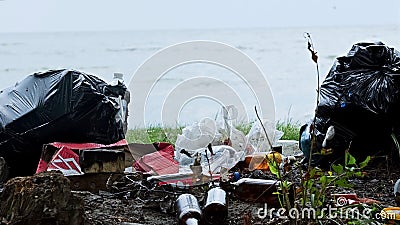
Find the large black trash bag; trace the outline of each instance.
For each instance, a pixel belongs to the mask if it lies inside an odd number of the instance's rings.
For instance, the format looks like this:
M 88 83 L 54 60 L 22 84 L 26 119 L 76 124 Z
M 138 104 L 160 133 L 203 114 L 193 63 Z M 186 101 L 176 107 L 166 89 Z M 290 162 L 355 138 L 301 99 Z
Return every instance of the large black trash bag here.
M 388 153 L 393 145 L 392 144 L 391 133 L 400 136 L 400 53 L 396 50 L 383 44 L 382 42 L 375 42 L 373 43 L 359 43 L 354 45 L 346 56 L 337 58 L 333 66 L 321 86 L 321 96 L 316 115 L 317 119 L 316 126 L 318 136 L 317 137 L 316 151 L 320 150 L 325 133 L 329 126 L 334 125 L 336 133 L 334 139 L 330 141 L 328 147 L 334 149 L 333 159 L 343 155 L 343 152 L 350 146 L 351 153 L 361 158 L 369 155 L 373 155 L 381 151 Z
M 10 177 L 33 174 L 37 165 L 40 156 L 42 145 L 48 143 L 56 141 L 63 142 L 74 142 L 78 143 L 91 142 L 106 144 L 114 143 L 124 138 L 122 123 L 116 121 L 115 116 L 119 109 L 118 104 L 110 97 L 103 93 L 108 84 L 95 76 L 72 70 L 53 70 L 42 73 L 37 73 L 30 75 L 19 83 L 0 92 L 0 157 L 4 157 L 10 169 Z

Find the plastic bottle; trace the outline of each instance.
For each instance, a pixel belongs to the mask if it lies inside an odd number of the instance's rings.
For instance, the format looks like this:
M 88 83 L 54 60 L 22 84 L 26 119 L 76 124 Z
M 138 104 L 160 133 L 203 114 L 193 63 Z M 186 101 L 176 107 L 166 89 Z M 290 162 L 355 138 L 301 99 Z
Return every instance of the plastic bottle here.
M 271 152 L 267 153 L 258 153 L 250 155 L 245 156 L 245 168 L 247 168 L 251 171 L 256 170 L 260 170 L 264 172 L 269 170 L 269 161 L 276 161 L 279 165 L 282 161 L 283 156 L 280 153 L 276 152 Z
M 181 225 L 196 225 L 200 224 L 202 216 L 202 213 L 197 201 L 196 197 L 190 194 L 183 194 L 178 197 L 178 198 L 176 202 L 176 208 L 178 219 L 178 224 Z
M 116 100 L 120 107 L 120 110 L 116 116 L 117 121 L 120 120 L 122 121 L 124 130 L 124 133 L 126 133 L 127 129 L 128 106 L 128 105 L 130 101 L 130 94 L 128 90 L 126 90 L 124 94 L 119 96 Z M 120 86 L 124 88 L 126 88 L 123 78 L 123 74 L 115 72 L 112 80 L 111 83 L 112 86 Z
M 218 225 L 223 224 L 226 219 L 228 215 L 228 210 L 226 198 L 226 192 L 220 188 L 216 187 L 211 189 L 208 192 L 206 201 L 205 205 L 203 209 L 204 221 L 211 225 Z

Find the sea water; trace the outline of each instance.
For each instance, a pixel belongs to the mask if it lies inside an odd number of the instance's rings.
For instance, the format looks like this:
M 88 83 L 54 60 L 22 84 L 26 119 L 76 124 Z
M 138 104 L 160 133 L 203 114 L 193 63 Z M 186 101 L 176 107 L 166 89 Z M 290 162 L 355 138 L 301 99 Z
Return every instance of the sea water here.
M 98 76 L 108 82 L 112 79 L 114 71 L 124 73 L 124 80 L 129 84 L 135 72 L 144 61 L 162 49 L 178 43 L 195 40 L 207 40 L 225 43 L 241 51 L 250 57 L 259 67 L 268 81 L 275 101 L 269 107 L 275 107 L 275 119 L 281 121 L 290 120 L 301 123 L 307 122 L 313 115 L 316 102 L 317 76 L 316 68 L 307 49 L 307 41 L 304 37 L 304 32 L 309 32 L 319 57 L 318 61 L 321 81 L 326 76 L 336 57 L 345 55 L 355 42 L 377 40 L 400 50 L 400 25 L 386 25 L 384 26 L 352 27 L 307 27 L 285 28 L 231 29 L 196 30 L 117 31 L 36 33 L 0 33 L 0 90 L 12 85 L 35 72 L 63 68 L 75 69 Z M 147 100 L 145 106 L 129 106 L 133 107 L 143 107 L 146 125 L 163 124 L 161 112 L 171 110 L 164 104 L 170 93 L 180 88 L 182 83 L 195 77 L 210 77 L 219 80 L 235 91 L 237 96 L 233 96 L 245 110 L 245 114 L 238 114 L 238 120 L 247 121 L 255 120 L 254 107 L 258 102 L 245 81 L 230 71 L 215 65 L 198 63 L 182 65 L 168 72 L 158 80 L 149 79 L 153 84 L 153 90 L 143 90 Z M 177 124 L 189 124 L 205 117 L 214 118 L 220 107 L 217 100 L 204 96 L 194 97 L 181 106 L 178 115 L 174 115 Z M 224 91 L 219 83 L 205 79 L 176 91 L 187 99 L 193 89 L 205 87 L 212 92 Z M 138 124 L 131 112 L 128 127 L 134 127 Z M 140 88 L 142 84 L 137 83 L 128 85 L 133 88 Z M 245 79 L 252 79 L 251 75 Z

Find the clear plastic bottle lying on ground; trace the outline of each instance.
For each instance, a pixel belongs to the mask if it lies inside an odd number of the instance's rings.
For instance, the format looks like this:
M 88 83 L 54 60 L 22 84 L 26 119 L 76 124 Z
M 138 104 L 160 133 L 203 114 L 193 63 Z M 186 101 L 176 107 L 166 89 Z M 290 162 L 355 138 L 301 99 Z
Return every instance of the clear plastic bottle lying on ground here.
M 201 224 L 202 213 L 197 201 L 196 197 L 190 194 L 183 194 L 178 197 L 178 198 L 176 202 L 176 208 L 178 219 L 178 224 L 181 225 L 196 225 Z
M 206 201 L 205 205 L 203 209 L 204 221 L 211 225 L 218 225 L 223 224 L 226 219 L 228 215 L 228 210 L 226 198 L 226 192 L 220 188 L 216 187 L 211 189 L 208 192 Z

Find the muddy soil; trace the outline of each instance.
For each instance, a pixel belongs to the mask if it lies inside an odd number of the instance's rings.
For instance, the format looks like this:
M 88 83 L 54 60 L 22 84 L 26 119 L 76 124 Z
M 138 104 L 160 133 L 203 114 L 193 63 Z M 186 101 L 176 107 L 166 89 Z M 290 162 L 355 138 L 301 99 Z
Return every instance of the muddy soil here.
M 76 192 L 75 194 L 83 198 L 85 203 L 86 224 L 93 224 L 97 225 L 110 224 L 126 224 L 133 223 L 155 225 L 177 224 L 177 220 L 173 208 L 173 204 L 177 195 L 169 194 L 167 190 L 162 190 L 160 195 L 146 195 L 135 191 L 135 193 L 125 191 L 118 193 L 101 192 L 97 194 L 93 194 L 88 192 Z M 370 166 L 365 169 L 366 176 L 362 178 L 355 178 L 348 181 L 355 186 L 349 189 L 335 189 L 331 193 L 356 193 L 358 197 L 369 198 L 380 201 L 380 204 L 371 207 L 378 207 L 379 210 L 385 207 L 392 206 L 397 206 L 394 200 L 393 187 L 394 183 L 400 176 L 400 168 L 395 166 L 388 166 L 387 161 L 383 160 Z M 252 224 L 288 224 L 287 220 L 277 219 L 261 219 L 257 216 L 257 212 L 260 208 L 264 208 L 264 204 L 259 203 L 255 204 L 251 204 L 235 200 L 230 194 L 229 199 L 229 215 L 225 225 L 243 225 L 245 217 L 251 220 Z M 204 199 L 201 188 L 200 190 L 187 190 L 187 192 L 192 192 L 199 199 L 200 205 Z M 256 179 L 264 175 L 259 173 L 248 174 L 243 176 L 255 176 Z M 269 178 L 271 175 L 266 174 L 263 178 Z M 291 179 L 297 179 L 295 173 Z M 330 222 L 325 221 L 324 224 L 330 224 Z M 301 220 L 296 221 L 301 224 Z M 179 190 L 183 193 L 185 190 Z M 335 221 L 331 224 L 337 224 Z
M 30 196 L 40 196 L 46 193 L 51 193 L 50 197 L 43 196 L 41 201 L 34 200 L 38 206 L 46 208 L 66 205 L 70 207 L 75 204 L 67 201 L 75 199 L 77 204 L 82 205 L 84 211 L 83 216 L 84 224 L 93 225 L 136 224 L 161 225 L 178 224 L 175 214 L 174 203 L 177 197 L 182 193 L 190 193 L 196 196 L 201 206 L 203 206 L 208 185 L 203 185 L 193 188 L 159 187 L 146 181 L 141 175 L 124 176 L 113 184 L 108 191 L 100 191 L 96 194 L 86 191 L 72 191 L 73 197 L 69 193 L 69 183 L 62 176 L 48 176 L 40 175 L 34 179 L 28 178 L 16 178 L 11 188 L 5 188 L 0 185 L 0 194 L 3 198 L 1 205 L 5 206 L 5 202 L 12 202 L 16 199 L 25 202 L 29 202 Z M 330 193 L 356 193 L 358 197 L 374 199 L 381 203 L 368 207 L 377 209 L 378 213 L 382 209 L 389 206 L 396 206 L 395 197 L 393 193 L 393 187 L 396 180 L 400 178 L 400 167 L 386 159 L 379 159 L 364 169 L 366 175 L 362 178 L 354 178 L 348 181 L 355 186 L 347 189 L 339 188 L 332 189 Z M 266 206 L 261 203 L 250 204 L 238 200 L 228 191 L 228 207 L 229 213 L 225 225 L 246 225 L 245 220 L 251 221 L 251 224 L 289 224 L 287 220 L 278 218 L 270 219 L 263 219 L 257 216 L 257 212 Z M 273 179 L 274 175 L 258 171 L 244 172 L 240 176 L 265 179 Z M 31 221 L 40 221 L 41 211 L 34 208 L 32 201 L 30 212 L 38 212 L 29 214 Z M 24 188 L 25 195 L 17 194 L 23 191 L 15 191 L 14 184 L 24 183 L 28 188 Z M 298 185 L 300 179 L 298 174 L 294 173 L 287 179 Z M 347 220 L 331 222 L 325 221 L 321 224 L 346 224 Z M 10 201 L 11 194 L 4 193 L 15 193 L 18 198 Z M 313 224 L 298 219 L 296 224 Z M 23 216 L 20 208 L 13 214 Z M 0 224 L 13 224 L 3 220 Z M 63 213 L 63 221 L 67 221 Z M 67 190 L 65 193 L 58 190 Z M 61 185 L 66 188 L 57 187 Z M 3 212 L 7 210 L 3 207 Z

